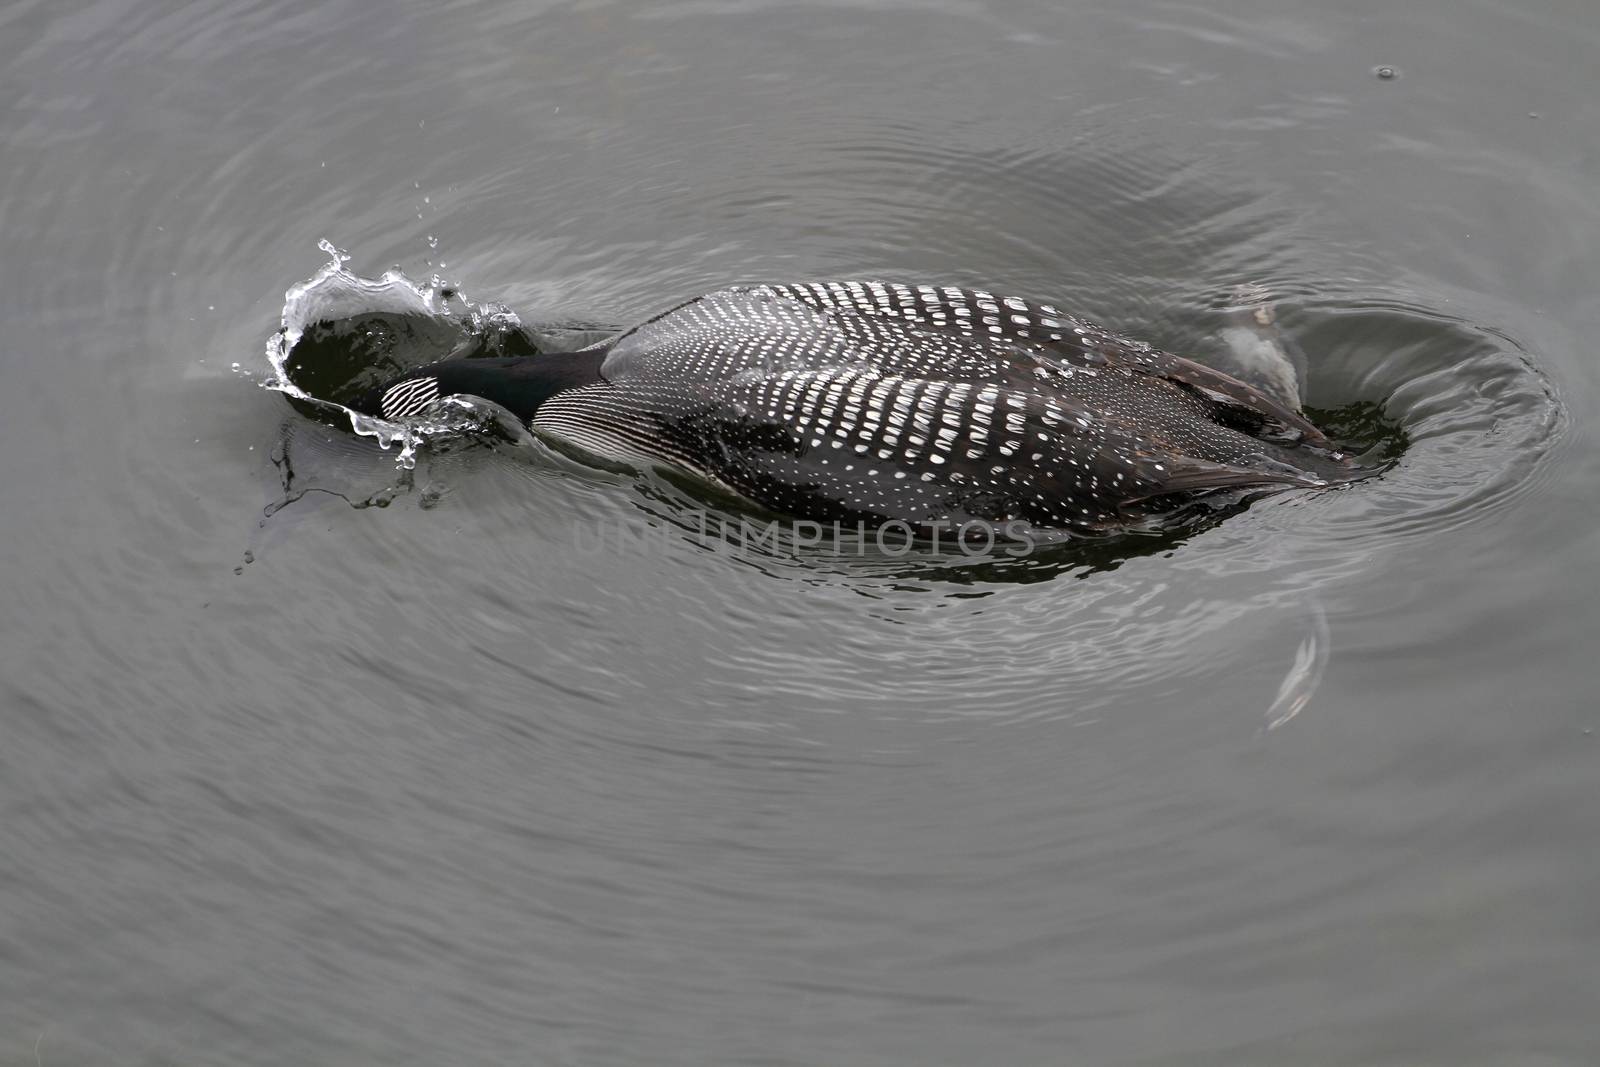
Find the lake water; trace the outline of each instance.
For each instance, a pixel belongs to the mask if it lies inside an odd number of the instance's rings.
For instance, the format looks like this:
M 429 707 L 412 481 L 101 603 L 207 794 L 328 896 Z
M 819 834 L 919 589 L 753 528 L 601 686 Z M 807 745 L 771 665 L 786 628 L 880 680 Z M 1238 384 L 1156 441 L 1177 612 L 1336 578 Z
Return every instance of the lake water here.
M 0 299 L 4 502 L 0 520 L 0 1064 L 1179 1064 L 1587 1065 L 1600 1047 L 1597 674 L 1600 333 L 1600 12 L 1587 0 L 1209 0 L 666 0 L 410 4 L 15 0 L 0 11 Z M 1270 284 L 1312 362 L 1310 405 L 1383 412 L 1409 439 L 1392 471 L 1337 492 L 1280 495 L 1191 534 L 1007 561 L 742 549 L 694 529 L 680 489 L 522 449 L 424 449 L 408 476 L 385 450 L 307 419 L 262 385 L 286 290 L 322 268 L 321 239 L 350 251 L 352 270 L 440 277 L 532 320 L 633 323 L 694 294 L 746 281 L 872 277 L 971 285 L 1042 299 L 1182 353 L 1215 346 L 1215 294 L 1243 280 Z

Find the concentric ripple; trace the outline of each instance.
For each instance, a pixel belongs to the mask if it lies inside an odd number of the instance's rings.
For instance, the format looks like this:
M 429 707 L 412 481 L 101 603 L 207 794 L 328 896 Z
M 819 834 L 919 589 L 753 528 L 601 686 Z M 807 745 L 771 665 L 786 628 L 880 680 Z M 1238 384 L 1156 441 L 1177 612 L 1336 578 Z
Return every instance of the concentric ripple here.
M 1563 413 L 1555 388 L 1530 354 L 1503 332 L 1409 304 L 1385 301 L 1353 301 L 1338 307 L 1322 302 L 1306 308 L 1302 343 L 1340 376 L 1335 381 L 1327 370 L 1313 381 L 1330 395 L 1380 400 L 1386 416 L 1404 429 L 1410 445 L 1389 475 L 1353 494 L 1341 509 L 1326 515 L 1326 532 L 1339 539 L 1361 539 L 1381 532 L 1388 537 L 1433 534 L 1508 506 L 1537 482 L 1544 460 L 1563 428 Z
M 448 465 L 452 483 L 498 470 L 519 473 L 517 499 L 497 499 L 495 509 L 563 516 L 568 538 L 587 555 L 653 559 L 661 570 L 703 583 L 702 602 L 734 606 L 753 593 L 750 582 L 790 584 L 821 595 L 778 600 L 764 628 L 811 627 L 819 603 L 837 609 L 836 591 L 871 619 L 894 624 L 914 613 L 918 626 L 881 628 L 875 642 L 830 656 L 813 648 L 807 670 L 794 662 L 788 641 L 763 641 L 716 655 L 723 676 L 822 709 L 867 699 L 904 714 L 993 725 L 1055 719 L 1080 721 L 1167 687 L 1233 671 L 1241 628 L 1264 627 L 1256 644 L 1273 645 L 1269 619 L 1290 619 L 1280 679 L 1261 682 L 1262 726 L 1286 723 L 1308 704 L 1327 656 L 1327 623 L 1318 590 L 1361 571 L 1374 547 L 1443 531 L 1512 504 L 1533 478 L 1561 426 L 1561 406 L 1532 357 L 1506 335 L 1408 302 L 1349 296 L 1291 282 L 1275 286 L 1283 323 L 1311 355 L 1310 409 L 1337 440 L 1385 473 L 1342 489 L 1230 502 L 1149 534 L 1014 549 L 914 543 L 865 531 L 821 531 L 751 513 L 695 484 L 651 472 L 620 479 L 588 469 L 537 443 L 486 406 L 453 401 L 396 424 L 355 414 L 327 400 L 364 385 L 373 365 L 391 373 L 520 325 L 508 308 L 474 306 L 440 283 L 420 285 L 395 272 L 372 281 L 350 273 L 338 258 L 288 294 L 281 331 L 267 347 L 277 389 L 303 404 L 312 377 L 333 389 L 311 405 L 335 411 L 386 448 L 398 442 L 403 467 L 452 443 L 515 442 Z M 949 680 L 937 632 L 989 667 L 992 700 L 949 708 L 939 697 Z M 444 467 L 431 466 L 340 495 L 356 506 L 409 499 L 432 507 Z M 1164 341 L 1204 355 L 1216 313 L 1200 298 L 1169 312 Z M 334 449 L 300 446 L 300 469 L 340 460 Z M 1067 598 L 1047 587 L 1060 578 L 1077 578 Z M 1010 591 L 1002 617 L 992 613 L 992 598 Z M 314 471 L 305 486 L 338 482 Z M 287 458 L 297 446 L 289 434 L 280 445 Z M 295 349 L 316 335 L 322 348 Z M 332 363 L 310 367 L 307 353 Z

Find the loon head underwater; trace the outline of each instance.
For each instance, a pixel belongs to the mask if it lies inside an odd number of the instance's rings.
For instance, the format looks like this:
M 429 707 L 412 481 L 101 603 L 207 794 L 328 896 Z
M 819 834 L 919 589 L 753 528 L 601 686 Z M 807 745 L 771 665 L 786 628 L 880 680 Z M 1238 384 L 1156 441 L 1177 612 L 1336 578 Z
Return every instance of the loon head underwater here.
M 1382 470 L 1352 458 L 1301 412 L 1305 359 L 1279 329 L 1264 290 L 1240 286 L 1217 334 L 1224 353 L 1208 365 L 1132 340 L 1045 303 L 968 288 L 862 280 L 734 286 L 688 300 L 630 329 L 578 336 L 582 344 L 551 347 L 503 309 L 455 335 L 436 298 L 393 273 L 360 286 L 372 307 L 304 310 L 304 326 L 286 325 L 268 351 L 282 379 L 271 385 L 385 442 L 415 443 L 479 401 L 560 450 L 603 466 L 674 472 L 757 509 L 788 518 L 871 530 L 896 522 L 921 539 L 951 531 L 960 539 L 1060 541 L 1167 530 L 1179 518 L 1237 507 L 1268 494 L 1344 486 Z M 371 314 L 386 314 L 422 358 L 347 351 L 337 381 L 319 379 L 313 349 L 337 332 L 338 319 L 367 324 L 355 333 L 371 338 Z M 290 302 L 313 303 L 319 286 L 352 278 L 336 259 L 324 273 L 290 292 Z

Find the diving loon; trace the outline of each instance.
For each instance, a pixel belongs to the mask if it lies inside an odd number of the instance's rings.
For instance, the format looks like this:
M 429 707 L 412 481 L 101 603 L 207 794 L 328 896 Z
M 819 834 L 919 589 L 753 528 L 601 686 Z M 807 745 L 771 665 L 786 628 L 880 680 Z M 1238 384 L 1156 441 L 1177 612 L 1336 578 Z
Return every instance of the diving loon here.
M 774 512 L 809 520 L 878 526 L 898 519 L 921 533 L 975 522 L 1084 535 L 1112 534 L 1196 499 L 1325 486 L 1354 479 L 1363 473 L 1299 412 L 1296 367 L 1274 367 L 1258 386 L 1031 301 L 962 288 L 862 281 L 736 286 L 690 300 L 614 338 L 575 352 L 451 359 L 422 366 L 365 392 L 351 407 L 391 421 L 416 416 L 442 397 L 467 395 L 498 403 L 539 434 L 605 460 L 685 470 Z M 1240 329 L 1271 324 L 1259 314 L 1239 319 Z

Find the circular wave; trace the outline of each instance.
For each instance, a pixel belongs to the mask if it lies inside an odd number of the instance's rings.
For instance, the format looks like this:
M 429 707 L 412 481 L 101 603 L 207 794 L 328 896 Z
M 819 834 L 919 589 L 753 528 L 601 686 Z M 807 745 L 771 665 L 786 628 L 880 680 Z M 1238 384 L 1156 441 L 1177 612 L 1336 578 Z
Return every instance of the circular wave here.
M 1360 399 L 1380 405 L 1383 417 L 1404 432 L 1405 447 L 1388 473 L 1339 498 L 1339 507 L 1324 509 L 1319 529 L 1337 540 L 1421 535 L 1445 531 L 1508 505 L 1538 482 L 1545 460 L 1565 424 L 1556 388 L 1525 349 L 1504 332 L 1409 303 L 1381 300 L 1323 301 L 1308 305 L 1294 326 L 1305 348 L 1316 355 L 1311 391 L 1345 407 Z

